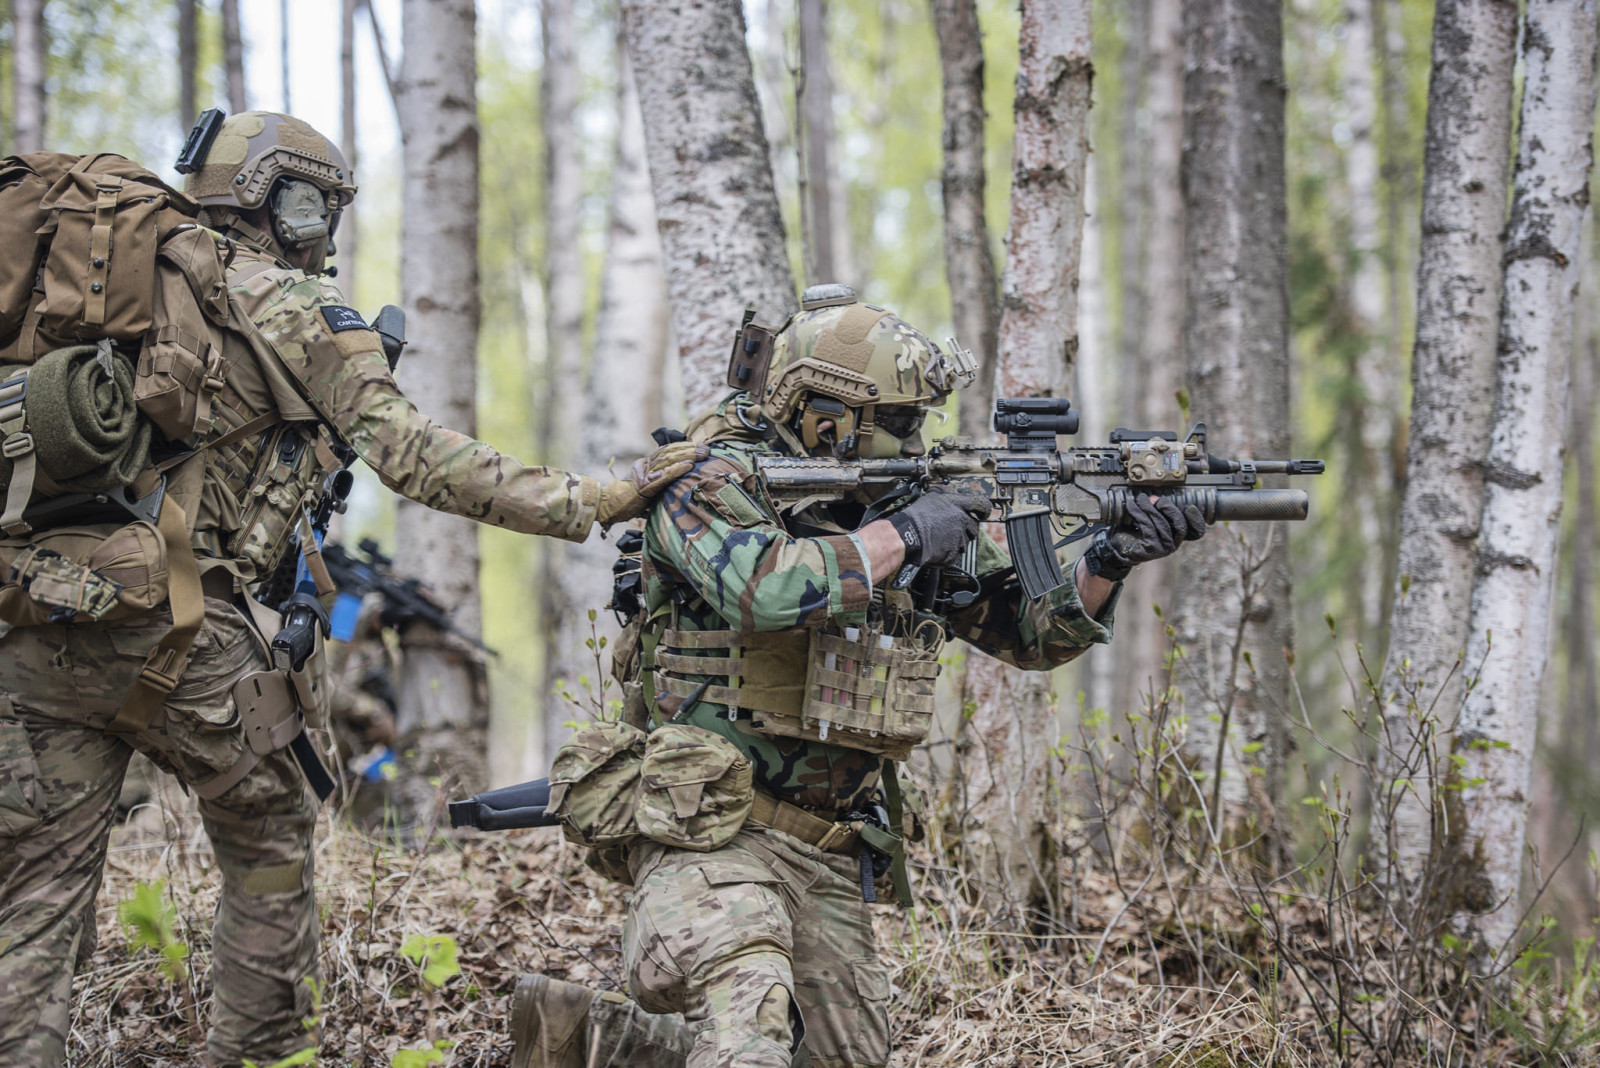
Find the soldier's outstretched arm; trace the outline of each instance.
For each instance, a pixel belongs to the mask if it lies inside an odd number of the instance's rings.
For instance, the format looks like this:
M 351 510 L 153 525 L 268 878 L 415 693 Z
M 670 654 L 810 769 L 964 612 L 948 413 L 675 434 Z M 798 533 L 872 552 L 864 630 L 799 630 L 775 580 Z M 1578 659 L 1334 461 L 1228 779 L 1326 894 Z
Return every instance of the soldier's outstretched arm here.
M 313 277 L 281 289 L 279 296 L 253 316 L 257 326 L 304 389 L 310 402 L 390 489 L 434 509 L 522 532 L 583 541 L 596 521 L 608 523 L 642 513 L 645 503 L 638 484 L 624 480 L 604 485 L 590 477 L 546 467 L 526 465 L 480 441 L 440 425 L 422 415 L 396 385 L 376 332 L 342 303 L 336 289 Z

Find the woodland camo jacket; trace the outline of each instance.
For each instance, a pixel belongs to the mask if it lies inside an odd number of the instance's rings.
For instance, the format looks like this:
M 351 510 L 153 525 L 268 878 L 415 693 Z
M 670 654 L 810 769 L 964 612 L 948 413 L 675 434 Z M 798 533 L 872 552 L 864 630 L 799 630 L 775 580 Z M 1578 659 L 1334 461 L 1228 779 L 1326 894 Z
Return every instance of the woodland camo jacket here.
M 732 629 L 747 633 L 819 626 L 831 620 L 839 626 L 860 625 L 884 594 L 874 588 L 890 576 L 873 576 L 859 538 L 853 533 L 804 537 L 791 534 L 764 496 L 750 460 L 751 446 L 724 443 L 713 447 L 712 456 L 666 490 L 651 511 L 646 530 L 646 599 L 655 604 L 677 592 L 679 629 Z M 1026 601 L 1015 578 L 998 579 L 1011 563 L 1005 551 L 986 535 L 981 535 L 978 570 L 988 594 L 946 617 L 954 636 L 1009 664 L 1028 670 L 1048 670 L 1073 660 L 1094 644 L 1110 641 L 1115 597 L 1094 620 L 1085 613 L 1072 580 L 1036 604 Z M 781 799 L 817 809 L 842 810 L 865 798 L 877 784 L 882 763 L 878 756 L 831 744 L 755 734 L 743 719 L 729 722 L 724 706 L 702 701 L 680 720 L 717 732 L 732 741 L 752 763 L 758 785 Z

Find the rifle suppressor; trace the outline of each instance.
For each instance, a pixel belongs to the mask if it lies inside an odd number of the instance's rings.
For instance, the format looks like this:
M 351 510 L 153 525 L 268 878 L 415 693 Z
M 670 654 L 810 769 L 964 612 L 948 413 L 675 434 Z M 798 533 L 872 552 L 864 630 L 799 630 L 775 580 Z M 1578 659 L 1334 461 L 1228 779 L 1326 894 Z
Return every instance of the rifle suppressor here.
M 482 793 L 466 800 L 449 802 L 449 812 L 452 828 L 468 827 L 488 831 L 557 826 L 559 819 L 546 811 L 549 799 L 549 779 L 545 778 Z

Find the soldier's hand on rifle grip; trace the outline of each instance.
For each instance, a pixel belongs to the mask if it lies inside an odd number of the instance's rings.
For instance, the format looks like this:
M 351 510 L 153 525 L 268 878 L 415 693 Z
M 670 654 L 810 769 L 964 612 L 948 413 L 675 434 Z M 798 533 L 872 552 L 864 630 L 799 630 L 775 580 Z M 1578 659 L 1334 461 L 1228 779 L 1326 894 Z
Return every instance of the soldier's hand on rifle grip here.
M 689 441 L 677 441 L 658 447 L 633 464 L 625 478 L 608 483 L 602 487 L 596 520 L 604 526 L 642 516 L 648 508 L 650 501 L 671 483 L 689 472 L 697 464 L 709 458 L 709 450 L 704 445 Z
M 905 544 L 905 565 L 923 567 L 952 565 L 960 559 L 968 544 L 978 536 L 980 519 L 988 515 L 991 506 L 987 498 L 958 492 L 926 493 L 903 509 L 886 518 Z
M 1183 541 L 1196 541 L 1206 533 L 1207 525 L 1198 508 L 1191 506 L 1182 510 L 1171 497 L 1138 493 L 1128 499 L 1126 519 L 1117 530 L 1099 533 L 1083 557 L 1089 575 L 1115 582 L 1125 579 L 1133 566 L 1172 555 Z

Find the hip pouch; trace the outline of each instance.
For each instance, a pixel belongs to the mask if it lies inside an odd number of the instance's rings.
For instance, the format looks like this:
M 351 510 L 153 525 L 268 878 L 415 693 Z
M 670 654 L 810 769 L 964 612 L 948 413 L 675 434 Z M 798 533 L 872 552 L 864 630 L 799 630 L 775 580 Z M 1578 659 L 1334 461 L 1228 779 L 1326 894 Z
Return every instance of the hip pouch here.
M 137 521 L 117 528 L 109 525 L 58 528 L 0 542 L 0 620 L 18 627 L 55 623 L 111 621 L 141 616 L 168 600 L 169 574 L 166 542 L 158 528 L 147 522 Z
M 708 730 L 686 724 L 667 724 L 650 733 L 643 760 L 637 819 L 639 833 L 661 844 L 698 852 L 708 852 L 726 845 L 747 821 L 754 799 L 753 772 L 750 763 L 732 742 Z
M 556 753 L 549 778 L 550 790 L 547 810 L 560 818 L 566 840 L 594 849 L 627 845 L 640 837 L 636 821 L 641 771 L 647 741 L 644 732 L 624 722 L 599 722 L 588 725 L 571 736 Z

